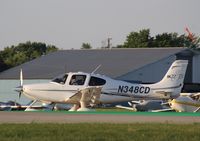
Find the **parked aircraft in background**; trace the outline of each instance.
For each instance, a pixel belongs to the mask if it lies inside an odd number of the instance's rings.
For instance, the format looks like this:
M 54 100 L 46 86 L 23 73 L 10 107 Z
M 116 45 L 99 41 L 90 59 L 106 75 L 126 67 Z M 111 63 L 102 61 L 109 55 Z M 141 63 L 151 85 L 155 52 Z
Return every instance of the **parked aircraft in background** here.
M 170 102 L 169 103 L 170 106 L 172 110 L 174 110 L 178 112 L 200 112 L 200 93 L 181 93 L 181 94 L 178 98 L 174 99 Z
M 122 105 L 116 105 L 117 108 L 125 109 L 135 111 L 145 111 L 152 112 L 150 111 L 155 110 L 167 108 L 167 106 L 166 108 L 163 104 L 163 101 L 161 100 L 140 100 L 138 101 L 131 101 L 127 103 L 129 104 L 125 106 L 121 104 Z
M 160 104 L 159 106 L 159 101 L 147 101 L 141 102 L 137 104 L 134 105 L 128 104 L 132 107 L 128 107 L 119 105 L 117 107 L 131 110 L 136 111 L 143 111 L 160 112 L 166 112 L 170 111 L 183 112 L 200 112 L 200 93 L 181 93 L 180 96 L 172 100 L 170 100 L 167 102 L 161 102 L 160 100 Z
M 200 93 L 181 93 L 179 97 L 175 99 L 171 100 L 169 100 L 169 102 L 164 105 L 169 105 L 169 108 L 156 110 L 153 110 L 153 112 L 159 112 L 168 111 L 185 112 L 200 112 Z
M 0 102 L 0 111 L 9 111 L 13 108 L 19 108 L 21 105 L 13 101 L 10 101 L 6 102 Z
M 63 103 L 74 104 L 70 111 L 85 111 L 89 110 L 87 105 L 102 103 L 111 103 L 129 101 L 141 99 L 149 100 L 156 99 L 170 99 L 178 97 L 181 91 L 188 63 L 188 60 L 176 60 L 171 66 L 166 74 L 160 82 L 153 84 L 140 84 L 125 82 L 127 81 L 116 80 L 103 75 L 95 74 L 94 72 L 90 73 L 78 72 L 72 72 L 66 73 L 52 80 L 51 82 L 42 84 L 37 84 L 23 85 L 23 81 L 22 70 L 20 76 L 21 86 L 16 90 L 20 92 L 20 96 L 22 92 L 26 96 L 34 100 L 30 107 L 36 102 L 38 101 L 50 103 Z
M 188 27 L 186 27 L 185 30 L 187 33 L 188 34 L 188 38 L 192 41 L 194 41 L 194 34 L 191 32 L 190 31 Z
M 57 103 L 59 104 L 43 103 L 36 103 L 38 104 L 30 107 L 29 104 L 25 105 L 22 105 L 13 101 L 9 101 L 7 102 L 0 102 L 0 111 L 36 111 L 40 110 L 47 111 L 56 110 L 54 111 L 61 110 L 68 110 L 73 106 L 70 104 L 63 104 Z M 32 101 L 31 102 L 32 104 Z
M 6 102 L 0 102 L 0 111 L 22 111 L 20 110 L 25 111 L 23 110 L 28 111 L 32 111 L 44 109 L 47 110 L 47 109 L 51 110 L 50 109 L 49 105 L 47 108 L 47 105 L 35 105 L 30 108 L 27 108 L 30 106 L 26 105 L 22 105 L 13 101 L 10 101 Z

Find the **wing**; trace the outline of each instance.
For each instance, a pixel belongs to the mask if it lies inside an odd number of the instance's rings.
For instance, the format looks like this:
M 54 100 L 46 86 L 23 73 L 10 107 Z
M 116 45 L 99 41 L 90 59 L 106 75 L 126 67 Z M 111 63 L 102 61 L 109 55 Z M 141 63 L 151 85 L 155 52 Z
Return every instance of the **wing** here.
M 200 96 L 200 93 L 180 93 L 181 96 L 188 96 L 192 97 L 196 96 Z
M 190 93 L 192 94 L 188 97 L 190 97 L 194 100 L 196 101 L 200 101 L 200 93 Z
M 193 96 L 200 96 L 200 93 L 195 93 L 193 94 L 191 95 Z

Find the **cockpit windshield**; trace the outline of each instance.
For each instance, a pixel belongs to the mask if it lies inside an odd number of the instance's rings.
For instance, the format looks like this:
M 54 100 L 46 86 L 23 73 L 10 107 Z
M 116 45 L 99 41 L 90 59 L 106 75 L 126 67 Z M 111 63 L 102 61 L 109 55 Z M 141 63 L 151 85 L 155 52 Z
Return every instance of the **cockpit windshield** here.
M 61 84 L 65 84 L 66 80 L 68 76 L 68 74 L 64 74 L 60 75 L 52 80 L 52 82 L 55 82 Z
M 86 75 L 73 75 L 71 78 L 71 79 L 69 83 L 71 85 L 84 85 L 86 77 Z

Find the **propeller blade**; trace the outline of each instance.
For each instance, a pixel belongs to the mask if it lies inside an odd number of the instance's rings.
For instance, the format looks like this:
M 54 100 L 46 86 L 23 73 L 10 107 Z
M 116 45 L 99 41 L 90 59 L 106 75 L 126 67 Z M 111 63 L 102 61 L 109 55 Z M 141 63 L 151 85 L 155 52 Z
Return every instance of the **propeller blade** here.
M 20 86 L 23 86 L 23 73 L 21 68 L 20 73 Z
M 19 93 L 19 99 L 20 99 L 23 92 L 23 73 L 21 68 L 20 73 L 20 86 L 16 87 L 15 90 L 16 91 Z
M 22 92 L 19 92 L 19 100 L 21 97 Z

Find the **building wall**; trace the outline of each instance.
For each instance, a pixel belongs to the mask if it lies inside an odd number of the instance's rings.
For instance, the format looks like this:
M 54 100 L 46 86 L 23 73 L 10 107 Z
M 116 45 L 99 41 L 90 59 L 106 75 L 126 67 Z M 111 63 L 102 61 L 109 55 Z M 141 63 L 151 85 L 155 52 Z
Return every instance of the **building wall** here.
M 192 78 L 192 82 L 195 83 L 200 83 L 200 55 L 194 55 L 193 58 L 193 66 L 192 64 L 193 68 L 192 70 L 194 72 L 191 74 L 193 74 Z
M 193 68 L 193 59 L 194 53 L 190 50 L 185 50 L 177 54 L 176 55 L 177 60 L 188 60 L 188 64 L 186 73 L 184 81 L 184 83 L 188 83 L 186 84 L 192 83 L 193 70 L 192 72 Z
M 117 78 L 119 79 L 131 81 L 136 81 L 144 83 L 152 83 L 160 81 L 164 76 L 175 59 L 176 61 L 176 57 L 177 56 L 173 55 L 166 58 L 160 60 L 154 63 L 146 65 L 136 70 L 133 70 L 133 71 L 119 77 Z

